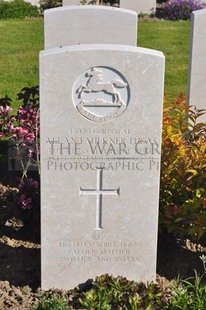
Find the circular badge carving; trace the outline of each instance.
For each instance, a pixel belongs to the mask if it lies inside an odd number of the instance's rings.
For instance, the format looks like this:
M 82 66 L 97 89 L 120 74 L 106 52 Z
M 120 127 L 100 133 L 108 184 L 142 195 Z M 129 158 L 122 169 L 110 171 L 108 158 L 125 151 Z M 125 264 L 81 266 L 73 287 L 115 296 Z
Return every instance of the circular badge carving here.
M 130 91 L 128 83 L 124 76 L 118 71 L 108 67 L 99 66 L 90 68 L 88 70 L 78 77 L 73 86 L 72 95 L 73 93 L 73 102 L 75 106 L 77 111 L 84 117 L 92 121 L 97 122 L 107 122 L 115 118 L 120 116 L 126 109 L 128 105 L 129 101 Z

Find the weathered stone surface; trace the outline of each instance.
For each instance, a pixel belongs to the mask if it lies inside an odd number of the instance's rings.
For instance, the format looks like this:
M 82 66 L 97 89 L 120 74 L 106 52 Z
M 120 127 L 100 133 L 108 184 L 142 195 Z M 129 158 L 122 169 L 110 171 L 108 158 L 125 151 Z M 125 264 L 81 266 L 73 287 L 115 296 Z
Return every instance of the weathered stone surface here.
M 156 0 L 120 0 L 120 8 L 123 8 L 135 11 L 138 14 L 142 13 L 145 14 L 154 14 L 156 10 Z
M 135 11 L 136 12 L 139 14 L 141 13 L 148 14 L 154 14 L 156 10 L 156 0 L 120 0 L 119 6 L 121 7 L 119 8 L 123 8 Z M 81 1 L 79 0 L 63 0 L 63 6 L 68 5 L 68 6 L 73 5 L 81 5 Z M 100 4 L 98 0 L 96 4 Z M 87 1 L 88 5 L 90 2 L 91 1 Z M 107 5 L 106 3 L 105 5 Z
M 41 165 L 42 273 L 42 285 L 45 290 L 54 287 L 68 289 L 104 273 L 109 273 L 115 276 L 122 275 L 132 280 L 155 281 L 159 193 L 159 177 L 162 107 L 164 71 L 164 55 L 160 52 L 135 47 L 115 45 L 85 45 L 64 47 L 60 49 L 50 49 L 40 53 L 41 143 Z
M 188 89 L 189 105 L 195 105 L 199 109 L 206 109 L 206 88 L 205 84 L 206 78 L 206 9 L 202 10 L 192 12 L 191 40 L 190 51 L 190 55 L 189 78 Z M 200 120 L 206 122 L 206 114 L 199 119 Z
M 94 44 L 96 43 L 133 45 L 136 46 L 137 36 L 137 14 L 131 11 L 103 6 L 96 6 L 91 5 L 87 6 L 68 6 L 46 10 L 44 15 L 45 25 L 45 49 L 50 48 L 68 45 L 83 44 Z

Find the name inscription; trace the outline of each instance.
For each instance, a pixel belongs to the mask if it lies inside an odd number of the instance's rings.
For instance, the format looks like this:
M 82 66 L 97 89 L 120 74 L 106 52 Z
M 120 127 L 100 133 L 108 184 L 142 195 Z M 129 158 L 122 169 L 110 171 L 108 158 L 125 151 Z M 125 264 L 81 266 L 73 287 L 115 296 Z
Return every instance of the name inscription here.
M 140 171 L 145 169 L 152 170 L 159 170 L 160 162 L 160 147 L 154 138 L 149 138 L 133 137 L 129 135 L 104 137 L 86 137 L 80 133 L 79 135 L 62 138 L 54 137 L 48 137 L 46 141 L 48 148 L 47 166 L 48 170 L 63 170 L 67 171 L 74 170 L 80 170 L 84 171 L 89 170 L 96 170 L 97 166 L 106 170 L 124 170 L 133 171 L 131 170 Z

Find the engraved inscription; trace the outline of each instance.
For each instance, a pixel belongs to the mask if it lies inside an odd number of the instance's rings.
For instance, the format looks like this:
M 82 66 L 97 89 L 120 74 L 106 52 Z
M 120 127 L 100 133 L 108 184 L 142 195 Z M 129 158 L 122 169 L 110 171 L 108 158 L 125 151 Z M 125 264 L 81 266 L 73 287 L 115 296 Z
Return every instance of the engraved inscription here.
M 140 243 L 133 241 L 121 241 L 113 240 L 112 236 L 108 236 L 108 238 L 103 234 L 98 238 L 94 235 L 92 235 L 92 238 L 86 241 L 69 241 L 63 240 L 59 242 L 59 246 L 62 251 L 62 255 L 59 259 L 62 266 L 69 264 L 84 263 L 104 263 L 108 262 L 123 263 L 132 263 L 140 265 L 143 270 L 144 268 L 137 254 L 137 249 L 139 253 L 139 251 L 142 247 Z M 108 240 L 111 239 L 112 241 Z M 144 253 L 141 254 L 144 255 Z
M 76 80 L 73 87 L 73 101 L 76 108 L 79 113 L 86 118 L 92 121 L 97 122 L 106 122 L 111 120 L 121 115 L 126 109 L 128 104 L 130 92 L 128 83 L 121 73 L 111 68 L 107 67 L 93 67 L 88 69 L 85 73 Z
M 105 171 L 137 171 L 141 173 L 146 169 L 150 171 L 159 171 L 160 165 L 160 146 L 154 137 L 134 137 L 130 132 L 126 135 L 120 133 L 123 131 L 116 131 L 120 134 L 115 134 L 105 131 L 103 137 L 97 136 L 97 133 L 103 134 L 96 130 L 94 136 L 90 131 L 71 131 L 72 135 L 67 137 L 48 137 L 46 141 L 48 145 L 48 170 L 71 171 L 71 170 L 92 171 L 96 171 L 96 167 L 102 168 Z
M 103 229 L 102 224 L 102 196 L 105 195 L 111 195 L 118 196 L 119 198 L 120 188 L 116 189 L 103 189 L 103 170 L 104 169 L 96 167 L 97 173 L 97 188 L 95 189 L 84 189 L 80 188 L 80 196 L 85 195 L 95 195 L 97 196 L 96 207 L 96 230 Z

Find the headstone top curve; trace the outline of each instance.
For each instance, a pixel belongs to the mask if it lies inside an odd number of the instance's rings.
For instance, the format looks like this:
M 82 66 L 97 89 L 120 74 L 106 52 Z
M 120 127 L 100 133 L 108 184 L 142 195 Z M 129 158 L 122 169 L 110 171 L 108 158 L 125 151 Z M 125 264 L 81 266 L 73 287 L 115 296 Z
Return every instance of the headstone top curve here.
M 111 51 L 109 50 L 121 51 L 138 52 L 142 54 L 152 55 L 154 56 L 158 56 L 162 58 L 165 58 L 163 52 L 151 49 L 141 47 L 131 46 L 112 44 L 82 44 L 77 45 L 74 45 L 64 46 L 60 48 L 51 48 L 47 50 L 40 51 L 40 56 L 43 57 L 47 55 L 69 52 L 73 52 L 85 50 L 97 50 L 95 51 L 101 50 L 105 50 Z
M 201 10 L 194 11 L 192 12 L 192 16 L 195 15 L 193 16 L 200 15 L 206 14 L 206 9 L 199 9 Z
M 132 15 L 133 15 L 137 16 L 137 12 L 136 12 L 132 10 L 121 8 L 117 8 L 108 6 L 92 5 L 73 5 L 69 6 L 66 6 L 54 8 L 48 9 L 44 11 L 44 14 L 48 14 L 60 11 L 74 10 L 88 10 L 92 11 L 97 10 L 114 11 L 121 14 L 122 13 L 129 13 Z
M 119 44 L 136 46 L 137 42 L 137 13 L 130 10 L 126 10 L 101 6 L 96 6 L 90 5 L 88 6 L 80 5 L 74 6 L 67 6 L 45 10 L 44 15 L 44 36 L 45 40 L 44 45 L 45 49 L 69 45 L 82 44 Z

